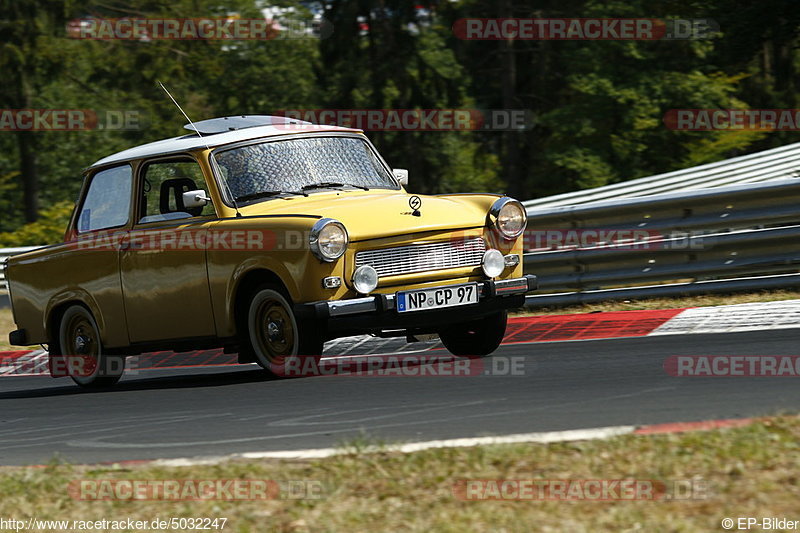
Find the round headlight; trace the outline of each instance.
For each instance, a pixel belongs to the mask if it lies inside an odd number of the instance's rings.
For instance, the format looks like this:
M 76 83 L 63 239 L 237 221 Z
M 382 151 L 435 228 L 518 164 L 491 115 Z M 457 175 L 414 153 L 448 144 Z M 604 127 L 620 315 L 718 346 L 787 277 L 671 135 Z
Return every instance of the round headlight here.
M 490 217 L 495 227 L 503 237 L 510 240 L 519 237 L 525 229 L 527 220 L 527 216 L 524 206 L 516 200 L 504 196 L 495 202 L 490 211 Z
M 486 276 L 492 278 L 499 276 L 505 268 L 505 262 L 503 254 L 499 250 L 493 249 L 489 249 L 484 254 L 482 260 L 482 269 Z
M 311 231 L 309 239 L 310 250 L 321 260 L 327 262 L 331 262 L 342 256 L 347 248 L 348 240 L 347 232 L 341 222 L 328 218 L 323 218 L 315 223 Z
M 375 268 L 369 265 L 363 265 L 356 269 L 353 276 L 353 284 L 356 290 L 361 294 L 368 294 L 376 288 L 378 284 L 378 274 Z

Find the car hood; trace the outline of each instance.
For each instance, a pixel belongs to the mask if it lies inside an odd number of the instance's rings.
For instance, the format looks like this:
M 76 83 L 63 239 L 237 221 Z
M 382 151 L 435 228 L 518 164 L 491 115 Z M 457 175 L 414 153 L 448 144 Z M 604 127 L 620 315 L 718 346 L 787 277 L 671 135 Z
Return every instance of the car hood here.
M 416 195 L 421 199 L 420 216 L 414 216 L 408 202 L 414 195 L 399 191 L 327 191 L 312 194 L 308 197 L 277 198 L 241 208 L 242 214 L 248 216 L 283 214 L 294 214 L 313 215 L 339 220 L 344 224 L 352 241 L 431 231 L 471 228 L 485 225 L 489 207 L 497 195 L 468 195 L 436 196 Z

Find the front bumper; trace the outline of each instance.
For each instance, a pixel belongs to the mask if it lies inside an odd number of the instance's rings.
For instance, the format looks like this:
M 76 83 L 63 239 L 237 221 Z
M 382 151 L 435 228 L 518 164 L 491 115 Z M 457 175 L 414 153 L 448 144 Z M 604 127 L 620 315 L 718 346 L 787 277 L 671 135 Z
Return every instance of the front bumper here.
M 536 276 L 526 275 L 522 277 L 497 281 L 491 280 L 480 282 L 480 298 L 478 303 L 472 305 L 406 313 L 397 313 L 394 294 L 381 294 L 353 299 L 315 302 L 295 305 L 296 316 L 324 323 L 328 334 L 332 336 L 342 336 L 387 330 L 413 330 L 417 332 L 435 332 L 439 327 L 455 323 L 478 319 L 501 310 L 523 307 L 525 299 L 525 294 L 536 289 L 538 285 Z

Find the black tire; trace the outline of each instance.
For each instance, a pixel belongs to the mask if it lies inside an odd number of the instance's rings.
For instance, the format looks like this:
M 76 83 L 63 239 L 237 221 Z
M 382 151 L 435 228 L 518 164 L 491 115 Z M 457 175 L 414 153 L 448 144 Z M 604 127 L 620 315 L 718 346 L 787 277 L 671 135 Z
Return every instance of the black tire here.
M 478 320 L 452 325 L 439 332 L 440 338 L 444 345 L 453 355 L 462 356 L 487 356 L 494 352 L 500 345 L 504 337 L 507 325 L 507 311 L 501 311 Z
M 60 361 L 66 372 L 76 384 L 85 389 L 101 389 L 110 387 L 116 384 L 123 375 L 125 366 L 125 358 L 121 356 L 112 356 L 104 353 L 100 333 L 95 320 L 90 311 L 81 305 L 73 305 L 66 310 L 59 321 L 57 353 L 50 357 L 61 357 Z
M 268 284 L 260 287 L 256 290 L 247 307 L 247 314 L 243 325 L 244 331 L 240 332 L 240 343 L 244 349 L 244 353 L 253 357 L 256 363 L 269 373 L 277 377 L 296 377 L 307 374 L 299 373 L 299 369 L 313 370 L 318 368 L 324 345 L 324 340 L 320 327 L 312 322 L 298 320 L 294 315 L 289 297 L 277 286 Z

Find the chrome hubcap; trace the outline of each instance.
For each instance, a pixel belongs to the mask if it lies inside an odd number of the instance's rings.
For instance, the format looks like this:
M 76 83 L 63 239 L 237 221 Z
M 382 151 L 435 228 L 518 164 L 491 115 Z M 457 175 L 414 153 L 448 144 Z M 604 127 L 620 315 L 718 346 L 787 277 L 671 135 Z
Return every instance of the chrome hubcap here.
M 283 329 L 284 329 L 284 325 L 282 320 L 270 320 L 267 325 L 267 334 L 270 341 L 277 342 L 285 340 Z
M 88 355 L 88 347 L 91 341 L 86 335 L 78 334 L 75 339 L 74 344 L 75 351 L 76 355 Z

